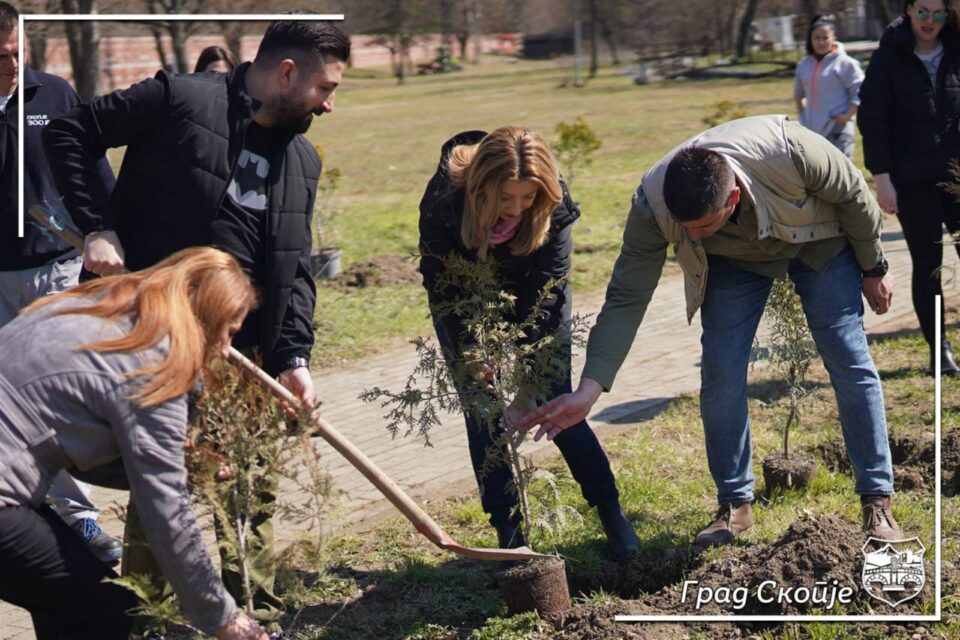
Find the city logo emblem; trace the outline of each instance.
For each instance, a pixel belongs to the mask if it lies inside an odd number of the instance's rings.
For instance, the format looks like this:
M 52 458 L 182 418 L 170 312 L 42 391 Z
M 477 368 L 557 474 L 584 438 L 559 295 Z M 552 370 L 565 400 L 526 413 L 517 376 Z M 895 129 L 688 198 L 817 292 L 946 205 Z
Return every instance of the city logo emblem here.
M 888 541 L 870 537 L 863 546 L 864 562 L 862 574 L 862 581 L 864 588 L 870 596 L 894 607 L 919 595 L 925 583 L 925 576 L 923 560 L 925 548 L 917 537 L 903 540 Z

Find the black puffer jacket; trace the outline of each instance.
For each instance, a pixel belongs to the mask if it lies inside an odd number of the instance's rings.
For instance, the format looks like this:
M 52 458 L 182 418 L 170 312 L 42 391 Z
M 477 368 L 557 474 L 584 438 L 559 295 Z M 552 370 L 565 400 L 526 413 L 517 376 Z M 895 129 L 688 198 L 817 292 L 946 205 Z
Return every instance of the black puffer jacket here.
M 461 227 L 464 204 L 464 190 L 451 187 L 447 166 L 448 157 L 455 146 L 479 143 L 487 133 L 482 131 L 468 131 L 456 135 L 443 145 L 437 171 L 429 182 L 421 201 L 419 222 L 421 259 L 420 268 L 431 305 L 450 300 L 458 292 L 437 288 L 437 275 L 444 267 L 441 258 L 455 254 L 470 260 L 477 260 L 477 252 L 466 247 L 461 240 Z M 488 253 L 496 262 L 503 289 L 517 297 L 516 317 L 526 318 L 549 279 L 568 278 L 570 270 L 572 249 L 572 225 L 581 213 L 572 201 L 565 184 L 561 183 L 563 190 L 563 200 L 553 212 L 547 240 L 541 248 L 525 256 L 510 255 L 509 242 L 497 246 Z M 556 286 L 542 308 L 540 332 L 548 332 L 556 329 L 562 321 L 563 308 L 570 296 L 569 282 Z M 462 328 L 458 317 L 433 318 L 442 346 L 457 349 L 463 343 Z M 531 341 L 538 336 L 528 336 Z
M 946 179 L 948 162 L 960 153 L 960 35 L 948 24 L 941 33 L 944 54 L 938 70 L 936 92 L 924 65 L 914 53 L 915 40 L 908 18 L 900 17 L 887 27 L 867 67 L 865 79 L 860 90 L 861 104 L 856 118 L 863 138 L 865 165 L 874 174 L 890 173 L 895 185 L 925 180 L 938 181 Z
M 50 124 L 42 136 L 56 183 L 77 225 L 85 234 L 104 229 L 115 229 L 125 250 L 127 267 L 134 270 L 149 266 L 180 249 L 204 244 L 237 163 L 256 105 L 245 89 L 244 79 L 249 62 L 226 75 L 213 73 L 181 75 L 163 72 L 130 88 L 93 99 Z M 312 212 L 321 165 L 317 153 L 303 136 L 291 134 L 284 142 L 283 161 L 271 164 L 268 187 L 263 295 L 259 344 L 267 371 L 274 374 L 286 368 L 293 357 L 309 357 L 314 338 L 312 321 L 317 290 L 309 272 Z M 107 148 L 128 145 L 112 197 L 90 187 L 89 175 Z

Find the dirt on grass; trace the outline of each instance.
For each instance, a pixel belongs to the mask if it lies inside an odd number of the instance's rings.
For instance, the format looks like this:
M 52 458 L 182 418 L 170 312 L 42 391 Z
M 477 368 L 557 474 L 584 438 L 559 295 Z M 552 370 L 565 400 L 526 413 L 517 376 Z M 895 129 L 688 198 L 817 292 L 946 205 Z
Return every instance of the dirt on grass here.
M 418 269 L 417 260 L 409 256 L 387 255 L 376 255 L 360 262 L 354 263 L 338 275 L 326 281 L 331 285 L 347 290 L 352 289 L 370 287 L 392 287 L 411 284 L 420 284 L 422 279 Z
M 779 539 L 768 545 L 731 547 L 715 560 L 692 569 L 681 579 L 639 599 L 612 603 L 580 605 L 571 611 L 547 620 L 557 638 L 591 640 L 605 638 L 649 638 L 666 640 L 694 637 L 715 639 L 756 637 L 757 630 L 771 625 L 745 624 L 643 624 L 614 622 L 615 615 L 803 615 L 824 607 L 807 603 L 796 589 L 804 587 L 811 591 L 819 581 L 834 589 L 848 588 L 852 600 L 843 606 L 844 614 L 917 615 L 923 602 L 930 603 L 934 596 L 933 562 L 925 562 L 926 582 L 919 596 L 894 608 L 869 596 L 861 585 L 863 534 L 857 527 L 837 516 L 822 516 L 815 519 L 795 522 Z M 921 624 L 875 624 L 869 625 L 887 638 L 932 637 Z M 742 606 L 722 590 L 747 587 Z M 756 593 L 762 582 L 776 581 L 777 588 L 764 587 L 764 599 L 775 598 L 773 603 L 762 602 Z M 956 579 L 958 573 L 954 565 L 944 564 L 944 581 Z M 708 590 L 716 597 L 697 608 L 697 595 Z M 794 587 L 790 597 L 777 601 L 780 587 Z M 731 602 L 725 605 L 715 602 L 723 592 Z M 688 589 L 684 599 L 684 581 L 696 581 Z M 677 564 L 668 557 L 663 564 Z
M 922 433 L 915 435 L 894 437 L 890 439 L 891 456 L 894 467 L 894 479 L 895 489 L 899 491 L 929 491 L 933 487 L 935 475 L 935 438 L 933 433 Z M 948 476 L 951 484 L 956 484 L 955 471 L 960 458 L 960 436 L 960 432 L 946 435 L 942 442 L 944 495 L 954 495 L 947 494 Z M 842 439 L 827 441 L 818 447 L 817 454 L 832 471 L 844 473 L 849 472 L 851 468 L 845 445 Z M 949 467 L 947 461 L 948 444 L 952 449 L 953 464 Z

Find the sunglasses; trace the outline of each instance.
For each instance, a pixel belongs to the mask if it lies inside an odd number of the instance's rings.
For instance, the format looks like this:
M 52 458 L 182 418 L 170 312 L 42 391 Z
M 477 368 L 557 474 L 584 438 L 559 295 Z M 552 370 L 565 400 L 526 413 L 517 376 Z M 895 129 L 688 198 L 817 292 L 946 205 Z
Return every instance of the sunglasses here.
M 923 7 L 915 7 L 915 15 L 918 20 L 925 21 L 932 17 L 933 22 L 938 23 L 944 23 L 947 16 L 947 11 L 943 10 L 931 11 Z

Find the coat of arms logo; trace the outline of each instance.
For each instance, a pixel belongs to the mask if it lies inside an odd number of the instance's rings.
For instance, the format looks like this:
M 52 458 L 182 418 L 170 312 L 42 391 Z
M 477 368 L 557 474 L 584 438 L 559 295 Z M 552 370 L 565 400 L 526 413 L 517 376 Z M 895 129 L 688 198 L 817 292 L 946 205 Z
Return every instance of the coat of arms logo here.
M 919 595 L 925 583 L 925 576 L 923 558 L 925 547 L 917 537 L 903 540 L 888 541 L 870 537 L 863 546 L 864 564 L 862 575 L 862 582 L 865 589 L 870 596 L 894 607 Z

